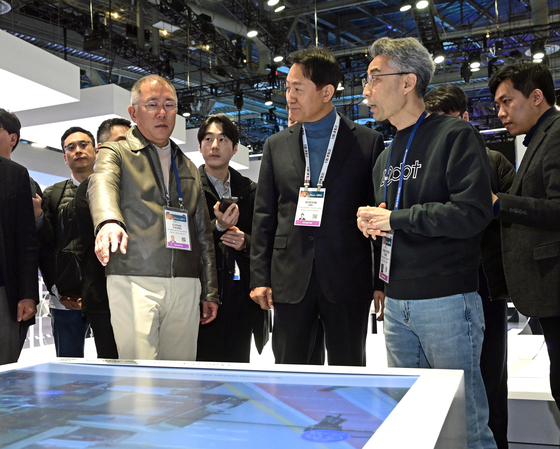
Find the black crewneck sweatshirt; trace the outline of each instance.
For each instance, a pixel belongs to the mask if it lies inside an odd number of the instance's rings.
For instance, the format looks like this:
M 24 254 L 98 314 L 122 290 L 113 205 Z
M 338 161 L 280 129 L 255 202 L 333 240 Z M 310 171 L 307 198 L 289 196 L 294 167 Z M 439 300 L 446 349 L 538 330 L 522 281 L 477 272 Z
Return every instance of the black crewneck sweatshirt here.
M 394 235 L 389 282 L 385 287 L 386 295 L 394 299 L 426 299 L 476 291 L 478 287 L 478 267 L 480 263 L 480 241 L 481 233 L 492 219 L 492 210 L 489 163 L 482 137 L 468 122 L 455 118 L 432 114 L 425 118 L 417 131 L 408 154 L 404 169 L 404 178 L 399 210 L 394 211 L 395 201 L 404 153 L 413 126 L 398 131 L 392 144 L 380 156 L 373 170 L 373 180 L 377 206 L 384 201 L 384 176 L 390 151 L 391 155 L 387 185 L 387 208 L 393 211 L 390 222 Z

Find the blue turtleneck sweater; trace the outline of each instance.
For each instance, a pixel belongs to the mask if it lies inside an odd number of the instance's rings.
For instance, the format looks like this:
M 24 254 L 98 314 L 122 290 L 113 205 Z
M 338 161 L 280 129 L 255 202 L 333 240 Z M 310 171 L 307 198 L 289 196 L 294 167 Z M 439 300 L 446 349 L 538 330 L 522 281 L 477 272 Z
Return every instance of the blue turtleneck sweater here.
M 308 142 L 310 165 L 311 186 L 316 187 L 317 183 L 328 147 L 329 141 L 336 118 L 336 110 L 334 107 L 331 112 L 321 119 L 315 122 L 309 123 L 304 123 L 306 133 Z

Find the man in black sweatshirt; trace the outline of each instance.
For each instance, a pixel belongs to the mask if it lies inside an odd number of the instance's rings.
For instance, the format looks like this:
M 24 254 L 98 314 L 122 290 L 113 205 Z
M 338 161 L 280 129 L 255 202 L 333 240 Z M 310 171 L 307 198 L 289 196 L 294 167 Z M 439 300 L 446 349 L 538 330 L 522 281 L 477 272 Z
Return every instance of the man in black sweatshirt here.
M 364 94 L 376 121 L 389 120 L 398 130 L 391 145 L 378 159 L 373 171 L 373 182 L 377 207 L 361 207 L 358 211 L 358 227 L 366 237 L 383 237 L 380 277 L 386 282 L 385 322 L 384 329 L 389 367 L 460 369 L 464 371 L 468 449 L 497 447 L 488 425 L 488 405 L 479 365 L 484 329 L 482 304 L 478 292 L 478 268 L 480 261 L 480 235 L 492 218 L 491 192 L 488 162 L 482 137 L 468 122 L 441 115 L 426 113 L 423 98 L 434 71 L 434 65 L 428 51 L 414 38 L 397 39 L 381 38 L 369 48 L 373 60 L 368 67 L 368 79 L 364 81 Z

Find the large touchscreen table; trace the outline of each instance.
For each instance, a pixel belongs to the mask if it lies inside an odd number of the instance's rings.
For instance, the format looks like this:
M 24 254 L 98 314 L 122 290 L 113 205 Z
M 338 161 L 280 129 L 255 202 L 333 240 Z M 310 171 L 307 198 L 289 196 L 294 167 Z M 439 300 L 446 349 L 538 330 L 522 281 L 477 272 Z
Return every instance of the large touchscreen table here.
M 10 448 L 55 447 L 59 448 L 128 447 L 246 449 L 254 448 L 281 449 L 318 448 L 363 448 L 419 377 L 415 375 L 384 375 L 305 373 L 135 366 L 97 365 L 55 362 L 0 373 L 0 446 Z

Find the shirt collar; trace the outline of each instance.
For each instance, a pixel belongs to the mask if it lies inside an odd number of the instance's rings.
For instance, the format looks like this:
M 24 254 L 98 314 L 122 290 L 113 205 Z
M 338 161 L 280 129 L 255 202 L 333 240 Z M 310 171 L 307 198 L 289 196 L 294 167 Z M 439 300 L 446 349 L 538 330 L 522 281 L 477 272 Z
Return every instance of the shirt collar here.
M 228 177 L 225 183 L 224 183 L 219 179 L 211 175 L 205 170 L 207 176 L 209 180 L 212 184 L 218 193 L 220 197 L 226 196 L 230 196 L 230 184 L 231 174 L 228 169 Z
M 80 183 L 71 173 L 71 180 L 74 185 L 78 187 L 80 184 Z
M 530 142 L 539 126 L 551 113 L 555 108 L 553 106 L 543 113 L 536 123 L 529 131 L 526 135 L 524 139 L 523 144 L 526 148 L 527 147 L 529 146 Z

